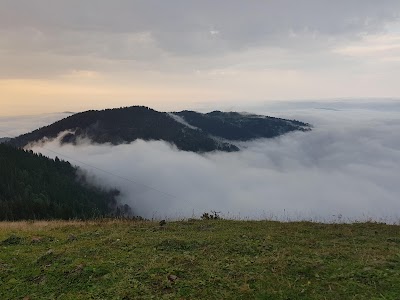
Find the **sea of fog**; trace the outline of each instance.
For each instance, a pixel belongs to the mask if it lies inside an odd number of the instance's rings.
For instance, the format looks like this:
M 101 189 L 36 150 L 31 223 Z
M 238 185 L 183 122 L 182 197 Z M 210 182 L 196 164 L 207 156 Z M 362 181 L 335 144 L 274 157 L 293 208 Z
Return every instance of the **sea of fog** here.
M 57 140 L 35 146 L 31 149 L 51 157 L 58 156 L 79 166 L 93 184 L 110 188 L 118 188 L 121 192 L 120 201 L 130 205 L 136 214 L 148 218 L 161 218 L 176 219 L 200 216 L 203 212 L 218 211 L 224 217 L 238 219 L 273 219 L 286 221 L 307 220 L 322 222 L 347 222 L 372 220 L 392 223 L 400 220 L 400 101 L 371 101 L 280 102 L 217 108 L 296 119 L 311 123 L 314 127 L 312 131 L 291 133 L 275 139 L 263 139 L 240 144 L 243 150 L 236 153 L 210 153 L 202 155 L 180 151 L 165 142 L 155 141 L 147 142 L 139 140 L 130 144 L 116 146 L 92 144 L 88 141 L 82 141 L 77 145 L 60 145 Z M 0 130 L 21 123 L 24 129 L 40 123 L 32 117 L 28 120 L 15 118 L 0 118 Z M 216 109 L 203 107 L 202 112 Z M 42 121 L 51 119 L 48 114 Z

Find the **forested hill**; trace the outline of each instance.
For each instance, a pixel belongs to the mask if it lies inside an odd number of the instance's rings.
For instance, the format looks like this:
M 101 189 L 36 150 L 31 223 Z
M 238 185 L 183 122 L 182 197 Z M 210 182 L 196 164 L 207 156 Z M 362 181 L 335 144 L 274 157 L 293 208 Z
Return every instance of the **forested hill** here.
M 0 138 L 0 143 L 4 143 L 9 141 L 10 139 L 11 138 L 4 137 L 2 138 Z
M 43 219 L 84 219 L 111 215 L 122 211 L 118 206 L 115 198 L 119 192 L 115 190 L 106 192 L 90 186 L 86 183 L 77 181 L 76 170 L 69 162 L 48 159 L 40 154 L 29 152 L 4 144 L 0 144 L 0 220 Z M 124 208 L 128 213 L 128 207 Z
M 249 114 L 243 114 L 235 112 L 227 112 L 215 111 L 205 114 L 192 111 L 175 112 L 174 114 L 181 117 L 192 126 L 199 128 L 203 131 L 213 136 L 222 138 L 227 140 L 238 141 L 246 141 L 259 138 L 273 138 L 282 135 L 291 131 L 306 131 L 310 130 L 310 125 L 296 120 L 287 120 L 279 118 Z
M 238 140 L 245 141 L 250 139 L 275 137 L 291 131 L 309 131 L 310 125 L 301 122 L 261 116 L 245 115 L 234 113 L 213 112 L 208 114 L 186 111 L 174 113 L 159 112 L 149 108 L 140 106 L 134 106 L 125 108 L 111 109 L 99 111 L 88 111 L 70 116 L 53 124 L 23 135 L 9 142 L 18 147 L 23 147 L 32 142 L 40 141 L 44 138 L 55 138 L 62 132 L 70 131 L 62 137 L 62 143 L 74 143 L 80 138 L 87 138 L 96 143 L 111 143 L 115 145 L 134 141 L 138 139 L 149 140 L 162 140 L 176 145 L 179 150 L 198 152 L 221 151 L 236 151 L 240 149 L 229 141 Z

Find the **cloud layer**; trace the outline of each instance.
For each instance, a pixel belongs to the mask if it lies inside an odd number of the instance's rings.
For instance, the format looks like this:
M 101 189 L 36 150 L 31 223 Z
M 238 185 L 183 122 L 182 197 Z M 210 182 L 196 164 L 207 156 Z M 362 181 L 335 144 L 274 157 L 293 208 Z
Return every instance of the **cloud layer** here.
M 0 137 L 16 137 L 22 134 L 30 132 L 41 127 L 46 126 L 71 115 L 73 113 L 67 112 L 57 113 L 34 115 L 18 116 L 10 116 L 8 117 L 4 116 L 0 116 Z
M 357 0 L 337 2 L 308 0 L 299 2 L 291 0 L 242 2 L 238 0 L 230 1 L 154 1 L 123 1 L 111 2 L 102 0 L 76 1 L 41 0 L 36 2 L 2 0 L 0 4 L 0 43 L 2 70 L 0 77 L 11 78 L 28 78 L 55 75 L 65 75 L 75 71 L 108 72 L 121 72 L 126 63 L 142 71 L 191 72 L 195 69 L 205 71 L 250 64 L 247 68 L 309 69 L 316 68 L 327 55 L 336 62 L 325 60 L 323 68 L 332 66 L 340 61 L 337 54 L 357 54 L 357 47 L 348 43 L 363 43 L 363 37 L 385 34 L 388 30 L 388 25 L 398 23 L 400 15 L 400 3 L 395 0 L 376 1 L 372 0 Z M 255 63 L 258 59 L 259 68 Z
M 91 174 L 93 182 L 110 187 L 116 187 L 122 190 L 122 201 L 131 205 L 136 213 L 145 217 L 174 218 L 197 216 L 206 211 L 221 211 L 224 216 L 235 218 L 276 218 L 281 220 L 308 219 L 319 221 L 339 220 L 344 221 L 373 219 L 391 222 L 399 221 L 400 170 L 400 120 L 398 111 L 378 110 L 367 104 L 368 109 L 346 108 L 339 104 L 321 109 L 311 109 L 308 103 L 308 109 L 274 112 L 275 115 L 297 118 L 317 125 L 312 132 L 290 134 L 274 140 L 261 140 L 243 144 L 244 150 L 237 153 L 215 153 L 204 155 L 182 152 L 163 142 L 151 142 L 137 141 L 129 145 L 90 145 L 85 142 L 77 146 L 68 145 L 61 147 L 55 142 L 48 143 L 44 147 L 38 146 L 33 149 L 54 157 L 57 153 L 46 151 L 50 149 L 69 157 L 139 183 L 139 185 L 86 166 L 81 166 Z M 153 187 L 165 193 L 152 190 L 142 185 Z M 391 103 L 399 109 L 399 104 Z
M 361 33 L 373 33 L 381 31 L 387 22 L 398 21 L 400 4 L 395 0 L 376 1 L 372 0 L 356 0 L 336 2 L 325 0 L 320 1 L 308 0 L 300 2 L 291 0 L 243 2 L 239 0 L 221 1 L 217 2 L 208 0 L 202 1 L 131 1 L 123 0 L 111 2 L 104 0 L 89 0 L 84 2 L 76 0 L 67 1 L 42 0 L 33 2 L 3 0 L 1 3 L 0 26 L 5 30 L 23 33 L 30 38 L 23 43 L 29 43 L 31 47 L 27 49 L 22 48 L 18 51 L 50 51 L 54 53 L 67 54 L 95 55 L 117 59 L 136 58 L 135 53 L 140 53 L 139 57 L 150 56 L 155 53 L 140 52 L 142 45 L 157 48 L 168 53 L 186 55 L 213 52 L 220 50 L 229 51 L 256 45 L 268 45 L 279 46 L 290 43 L 290 39 L 302 34 L 319 35 L 330 37 L 346 36 L 351 37 L 357 36 Z M 18 35 L 12 35 L 16 38 L 9 41 L 18 43 Z

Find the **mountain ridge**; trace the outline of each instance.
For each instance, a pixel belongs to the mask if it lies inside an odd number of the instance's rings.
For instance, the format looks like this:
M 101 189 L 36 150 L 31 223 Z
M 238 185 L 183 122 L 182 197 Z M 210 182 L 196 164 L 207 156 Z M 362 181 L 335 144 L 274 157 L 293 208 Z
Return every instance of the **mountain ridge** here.
M 204 114 L 193 111 L 169 112 L 160 112 L 144 106 L 132 106 L 128 107 L 100 110 L 91 110 L 75 114 L 56 122 L 10 140 L 9 143 L 18 147 L 24 147 L 31 143 L 38 142 L 45 138 L 55 139 L 62 133 L 66 132 L 61 138 L 61 143 L 75 143 L 81 138 L 87 138 L 98 144 L 110 143 L 114 145 L 133 142 L 138 139 L 147 140 L 162 140 L 173 144 L 180 150 L 201 153 L 215 151 L 231 152 L 240 150 L 233 141 L 246 141 L 259 138 L 273 138 L 292 131 L 308 131 L 312 127 L 308 124 L 295 120 L 288 120 L 264 116 L 239 114 L 235 112 L 227 112 L 215 111 Z

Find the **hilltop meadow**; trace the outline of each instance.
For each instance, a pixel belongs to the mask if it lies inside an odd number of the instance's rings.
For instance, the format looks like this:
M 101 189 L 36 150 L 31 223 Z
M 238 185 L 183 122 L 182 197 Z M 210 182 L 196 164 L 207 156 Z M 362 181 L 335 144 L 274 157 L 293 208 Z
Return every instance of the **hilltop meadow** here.
M 241 221 L 217 220 L 189 220 L 169 222 L 162 226 L 158 222 L 107 219 L 96 221 L 48 221 L 0 222 L 0 299 L 223 299 L 400 299 L 400 226 L 374 223 L 338 224 L 324 224 L 305 222 Z

